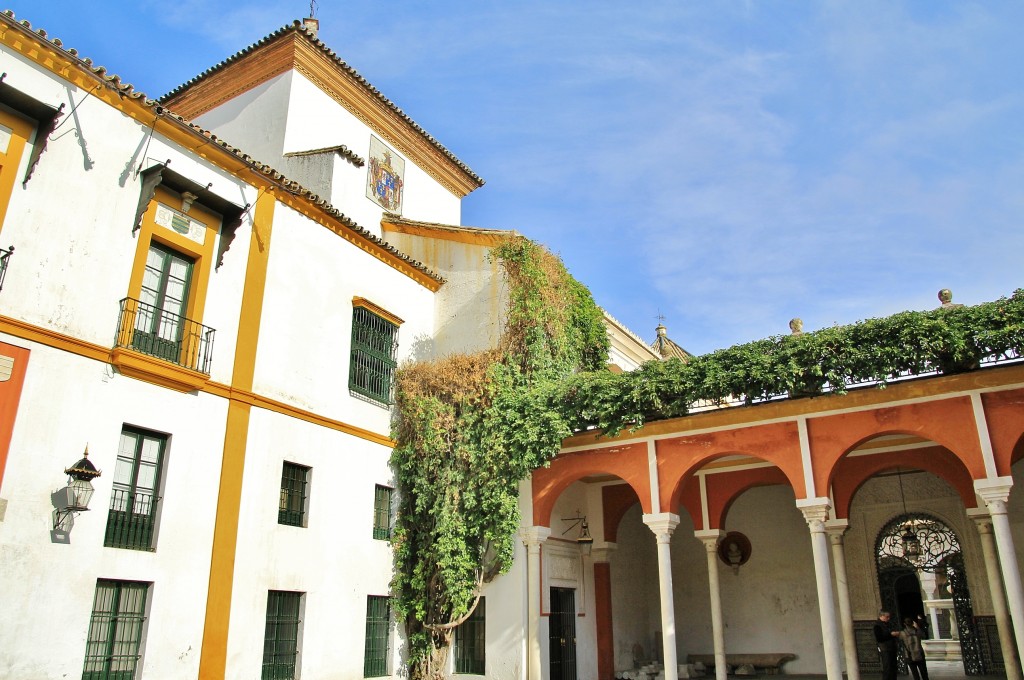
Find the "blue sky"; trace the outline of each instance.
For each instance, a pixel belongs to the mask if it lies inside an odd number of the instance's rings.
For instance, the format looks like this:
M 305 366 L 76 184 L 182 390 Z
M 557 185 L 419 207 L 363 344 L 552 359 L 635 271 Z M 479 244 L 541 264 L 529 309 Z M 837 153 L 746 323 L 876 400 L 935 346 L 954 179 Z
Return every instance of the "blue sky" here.
M 675 340 L 695 354 L 787 331 L 788 319 L 800 315 L 809 330 L 910 309 L 932 309 L 939 288 L 950 287 L 958 302 L 973 304 L 1010 294 L 1024 279 L 1024 2 L 864 1 L 845 2 L 755 1 L 413 1 L 319 0 L 320 38 L 488 182 L 464 201 L 463 224 L 517 230 L 556 251 L 605 309 L 650 342 L 660 313 Z M 310 3 L 275 0 L 81 1 L 6 0 L 6 7 L 155 98 L 288 22 L 308 14 Z

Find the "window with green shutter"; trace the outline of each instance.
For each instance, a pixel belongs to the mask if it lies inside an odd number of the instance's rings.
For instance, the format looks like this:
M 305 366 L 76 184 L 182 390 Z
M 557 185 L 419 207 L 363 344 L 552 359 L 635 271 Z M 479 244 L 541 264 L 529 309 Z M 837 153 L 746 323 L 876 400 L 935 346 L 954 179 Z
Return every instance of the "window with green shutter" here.
M 278 520 L 280 524 L 302 527 L 306 525 L 306 512 L 307 492 L 311 468 L 288 462 L 283 462 L 279 504 L 279 515 Z
M 121 436 L 115 470 L 104 540 L 104 546 L 141 550 L 154 550 L 159 485 L 167 436 L 134 428 L 124 427 Z
M 390 599 L 386 596 L 372 596 L 367 596 L 366 632 L 364 654 L 364 678 L 388 676 L 388 657 L 390 633 Z
M 144 626 L 146 620 L 145 613 L 149 583 L 108 580 L 97 580 L 93 608 L 87 633 L 85 658 L 82 680 L 132 680 L 136 675 Z
M 398 325 L 369 309 L 365 306 L 354 306 L 353 311 L 349 385 L 350 391 L 378 402 L 385 404 L 391 404 L 394 373 L 397 366 L 396 355 L 398 343 Z
M 485 629 L 485 597 L 480 597 L 471 616 L 456 628 L 454 638 L 455 664 L 455 673 L 485 675 L 485 644 L 486 640 Z
M 385 486 L 377 485 L 375 489 L 373 539 L 389 540 L 391 536 L 391 525 L 392 489 Z
M 261 680 L 294 680 L 296 673 L 301 606 L 304 593 L 285 591 L 269 591 L 268 595 L 262 671 Z

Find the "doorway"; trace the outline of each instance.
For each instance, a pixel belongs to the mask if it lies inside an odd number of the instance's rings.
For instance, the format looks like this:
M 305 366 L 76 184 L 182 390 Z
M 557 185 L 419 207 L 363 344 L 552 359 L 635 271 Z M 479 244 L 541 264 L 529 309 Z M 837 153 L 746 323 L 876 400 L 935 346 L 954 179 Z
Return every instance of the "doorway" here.
M 551 587 L 550 594 L 549 635 L 550 680 L 576 680 L 576 622 L 575 589 Z

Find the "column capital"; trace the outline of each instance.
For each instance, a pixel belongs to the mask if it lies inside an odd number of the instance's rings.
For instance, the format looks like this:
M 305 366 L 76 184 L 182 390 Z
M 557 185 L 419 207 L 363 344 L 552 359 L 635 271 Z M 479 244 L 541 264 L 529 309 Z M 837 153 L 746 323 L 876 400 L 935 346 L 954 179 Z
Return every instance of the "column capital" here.
M 522 541 L 527 547 L 538 546 L 544 542 L 551 534 L 551 527 L 539 526 L 521 527 L 519 533 Z
M 968 517 L 974 521 L 977 526 L 979 533 L 984 534 L 992 534 L 992 519 L 991 514 L 986 507 L 978 507 L 976 508 L 967 508 L 965 512 Z
M 824 531 L 824 525 L 829 516 L 829 512 L 831 508 L 831 502 L 829 498 L 825 497 L 796 499 L 796 507 L 801 511 L 808 526 L 813 530 Z
M 827 532 L 831 535 L 843 535 L 849 528 L 849 519 L 830 519 L 825 522 L 825 527 Z
M 656 536 L 671 536 L 674 530 L 680 523 L 680 518 L 677 514 L 671 513 L 652 513 L 643 515 L 643 522 L 654 532 Z
M 710 550 L 716 550 L 719 543 L 726 534 L 723 530 L 717 529 L 711 529 L 707 530 L 695 530 L 694 534 L 696 538 L 703 542 L 706 547 Z
M 982 499 L 988 507 L 990 511 L 995 511 L 1005 513 L 1005 505 L 1008 499 L 1010 490 L 1013 485 L 1013 481 L 1012 477 L 1006 476 L 974 480 L 974 488 L 976 495 Z
M 595 542 L 592 548 L 591 554 L 591 558 L 594 563 L 607 563 L 611 561 L 612 554 L 617 550 L 617 544 L 613 542 Z

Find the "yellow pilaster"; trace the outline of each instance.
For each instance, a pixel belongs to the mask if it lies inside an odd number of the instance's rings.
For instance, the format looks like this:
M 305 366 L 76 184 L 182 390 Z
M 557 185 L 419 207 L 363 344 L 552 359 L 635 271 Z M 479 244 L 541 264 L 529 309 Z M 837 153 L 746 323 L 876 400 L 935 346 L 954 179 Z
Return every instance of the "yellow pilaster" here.
M 210 570 L 207 603 L 199 672 L 200 680 L 220 680 L 225 678 L 235 558 L 236 554 L 240 505 L 251 405 L 233 399 L 229 401 Z M 255 204 L 253 233 L 250 241 L 232 379 L 232 388 L 249 391 L 253 384 L 259 330 L 267 277 L 270 240 L 275 202 L 272 193 L 261 193 Z

